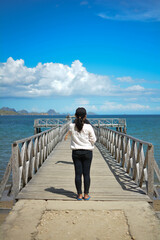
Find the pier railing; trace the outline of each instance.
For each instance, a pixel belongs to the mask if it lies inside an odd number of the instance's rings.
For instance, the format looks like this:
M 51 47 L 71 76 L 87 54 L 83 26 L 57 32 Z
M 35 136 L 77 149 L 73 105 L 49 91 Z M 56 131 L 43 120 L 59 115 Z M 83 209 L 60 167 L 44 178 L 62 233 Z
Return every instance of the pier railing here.
M 154 175 L 158 176 L 157 177 L 157 181 L 160 181 L 160 171 L 156 162 L 154 158 L 154 149 L 152 144 L 138 139 L 121 132 L 112 130 L 108 128 L 102 126 L 97 127 L 93 126 L 97 137 L 97 139 L 100 143 L 104 145 L 114 158 L 126 172 L 136 183 L 139 187 L 144 188 L 145 186 L 146 193 L 152 198 L 159 195 L 154 185 Z M 15 198 L 19 191 L 31 180 L 33 176 L 39 169 L 43 163 L 47 158 L 57 144 L 59 142 L 60 142 L 68 130 L 71 120 L 70 120 L 61 126 L 56 126 L 48 130 L 24 139 L 16 141 L 12 144 L 12 152 L 10 160 L 8 164 L 3 178 L 0 184 L 0 199 L 9 180 L 10 175 L 12 174 L 12 184 L 10 190 L 14 198 Z
M 120 118 L 87 118 L 92 125 L 95 126 L 101 126 L 116 127 L 125 127 L 126 129 L 126 119 Z
M 6 186 L 11 173 L 12 173 L 12 183 L 10 191 L 14 198 L 15 198 L 19 191 L 31 180 L 33 176 L 38 170 L 57 144 L 59 142 L 60 142 L 68 130 L 70 121 L 60 127 L 54 127 L 48 130 L 43 132 L 21 140 L 15 141 L 12 145 L 12 152 L 11 157 L 2 180 L 0 184 L 0 199 Z
M 87 118 L 91 124 L 92 126 L 96 126 L 101 127 L 99 126 L 111 127 L 115 128 L 120 131 L 122 132 L 122 131 L 126 133 L 126 119 L 120 118 Z M 40 129 L 43 128 L 47 128 L 52 127 L 61 126 L 66 123 L 69 119 L 73 119 L 75 118 L 73 115 L 72 117 L 64 118 L 47 118 L 35 119 L 34 124 L 35 133 L 41 132 L 40 131 Z
M 127 174 L 129 174 L 139 187 L 144 188 L 151 199 L 155 196 L 158 197 L 158 193 L 154 185 L 154 173 L 157 177 L 158 181 L 160 181 L 160 171 L 156 162 L 154 158 L 154 148 L 152 144 L 138 139 L 123 133 L 106 128 L 102 127 L 98 128 L 94 127 L 94 128 L 98 141 L 106 147 L 106 148 L 120 165 L 122 167 L 123 167 Z

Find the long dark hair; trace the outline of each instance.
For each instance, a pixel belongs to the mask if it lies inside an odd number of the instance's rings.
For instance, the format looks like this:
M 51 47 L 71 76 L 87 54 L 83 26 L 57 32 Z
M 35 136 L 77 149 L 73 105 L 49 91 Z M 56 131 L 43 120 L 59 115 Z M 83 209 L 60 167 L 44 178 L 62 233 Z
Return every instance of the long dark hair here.
M 75 123 L 76 127 L 80 133 L 80 131 L 81 131 L 83 127 L 86 114 L 86 109 L 82 107 L 80 107 L 76 109 L 75 117 L 76 115 Z

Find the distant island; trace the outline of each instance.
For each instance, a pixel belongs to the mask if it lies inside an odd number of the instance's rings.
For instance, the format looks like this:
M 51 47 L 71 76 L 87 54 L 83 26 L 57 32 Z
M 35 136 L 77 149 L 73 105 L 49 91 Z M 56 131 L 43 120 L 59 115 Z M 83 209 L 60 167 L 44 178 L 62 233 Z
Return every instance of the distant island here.
M 93 112 L 88 112 L 87 115 L 99 115 Z
M 4 107 L 0 109 L 0 115 L 59 115 L 61 114 L 57 112 L 53 109 L 48 110 L 48 112 L 38 113 L 40 112 L 29 112 L 23 109 L 24 110 L 17 111 L 13 108 Z
M 29 111 L 22 109 L 24 110 L 16 111 L 14 108 L 4 107 L 0 109 L 0 115 L 50 115 L 54 116 L 59 115 L 71 115 L 68 113 L 64 113 L 60 114 L 60 113 L 55 111 L 54 109 L 50 109 L 46 112 L 41 113 L 37 112 L 27 112 Z M 96 114 L 92 112 L 88 112 L 88 115 L 96 115 Z

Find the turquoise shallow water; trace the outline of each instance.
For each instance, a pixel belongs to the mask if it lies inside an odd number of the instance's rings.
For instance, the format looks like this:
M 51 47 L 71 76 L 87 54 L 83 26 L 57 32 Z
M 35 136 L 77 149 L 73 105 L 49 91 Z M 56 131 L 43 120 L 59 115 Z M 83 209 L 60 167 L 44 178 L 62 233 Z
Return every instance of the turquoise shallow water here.
M 53 118 L 53 116 L 0 116 L 0 180 L 3 175 L 11 154 L 11 144 L 16 140 L 28 137 L 34 134 L 34 129 L 33 127 L 34 123 L 34 119 L 41 118 Z M 126 118 L 127 124 L 127 134 L 131 135 L 137 138 L 150 142 L 154 145 L 155 158 L 160 168 L 160 115 L 124 115 L 126 116 L 118 115 L 98 115 L 96 116 L 89 116 L 89 118 L 105 117 L 108 118 Z M 65 117 L 64 115 L 59 117 Z

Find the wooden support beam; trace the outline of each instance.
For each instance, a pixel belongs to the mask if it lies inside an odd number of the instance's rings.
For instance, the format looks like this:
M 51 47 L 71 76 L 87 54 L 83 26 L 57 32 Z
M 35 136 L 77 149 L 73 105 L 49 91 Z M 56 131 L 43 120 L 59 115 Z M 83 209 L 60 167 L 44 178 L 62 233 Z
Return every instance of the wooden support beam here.
M 12 144 L 12 183 L 13 185 L 11 194 L 12 194 L 14 198 L 16 197 L 19 191 L 19 161 L 18 163 L 19 159 L 19 151 L 18 144 Z
M 12 162 L 12 157 L 11 157 L 9 162 L 8 163 L 5 173 L 2 180 L 0 184 L 0 198 L 1 198 L 4 191 L 9 178 L 11 172 Z
M 149 196 L 152 200 L 154 192 L 154 149 L 153 145 L 149 146 L 148 147 L 148 190 L 147 188 L 148 192 L 147 190 Z

